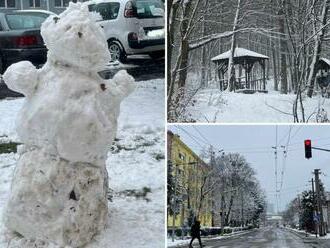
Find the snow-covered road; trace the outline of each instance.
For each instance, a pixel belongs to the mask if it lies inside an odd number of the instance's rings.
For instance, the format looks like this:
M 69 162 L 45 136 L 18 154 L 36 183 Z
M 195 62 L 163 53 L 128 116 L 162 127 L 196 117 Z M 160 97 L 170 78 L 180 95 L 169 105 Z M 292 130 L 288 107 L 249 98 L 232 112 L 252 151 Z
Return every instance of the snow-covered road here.
M 107 167 L 109 174 L 109 181 L 111 193 L 109 197 L 109 215 L 108 228 L 100 235 L 94 238 L 94 242 L 86 247 L 91 248 L 144 248 L 165 247 L 165 232 L 164 228 L 165 214 L 165 171 L 164 148 L 165 144 L 164 137 L 164 79 L 139 82 L 137 90 L 123 102 L 119 122 L 119 130 L 115 143 L 110 150 L 107 162 Z M 16 116 L 25 99 L 0 100 L 0 141 L 4 142 L 13 141 L 18 141 L 14 126 Z M 0 213 L 2 213 L 10 192 L 10 183 L 18 156 L 12 152 L 11 154 L 0 154 Z M 41 243 L 27 242 L 21 239 L 8 240 L 8 234 L 4 228 L 1 215 L 0 220 L 0 248 L 13 247 L 39 247 L 48 247 Z

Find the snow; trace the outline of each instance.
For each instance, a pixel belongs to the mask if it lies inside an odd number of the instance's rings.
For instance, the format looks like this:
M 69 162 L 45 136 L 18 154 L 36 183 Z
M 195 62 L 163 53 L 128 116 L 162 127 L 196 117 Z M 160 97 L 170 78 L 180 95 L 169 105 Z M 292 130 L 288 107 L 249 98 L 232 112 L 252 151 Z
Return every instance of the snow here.
M 102 80 L 97 73 L 108 64 L 110 57 L 103 29 L 91 19 L 86 5 L 70 3 L 68 8 L 57 17 L 50 16 L 41 26 L 41 34 L 48 49 L 46 64 L 40 69 L 36 69 L 30 61 L 23 61 L 13 64 L 4 72 L 3 79 L 9 88 L 25 95 L 26 99 L 17 119 L 16 128 L 19 139 L 23 144 L 12 181 L 11 193 L 4 214 L 4 223 L 11 232 L 19 234 L 27 240 L 39 240 L 47 244 L 52 243 L 62 246 L 80 247 L 89 243 L 93 237 L 103 231 L 107 223 L 108 209 L 108 174 L 106 170 L 106 159 L 108 147 L 114 140 L 117 130 L 117 119 L 120 114 L 120 102 L 134 90 L 134 79 L 124 70 L 120 71 L 110 80 Z M 8 246 L 13 247 L 23 245 L 14 241 Z M 13 241 L 18 236 L 13 234 Z
M 163 29 L 159 29 L 157 30 L 153 30 L 148 32 L 147 35 L 149 38 L 153 39 L 164 38 L 165 36 L 165 30 Z
M 146 33 L 142 26 L 140 28 L 138 34 L 138 38 L 140 41 L 145 40 L 147 40 L 160 39 L 165 37 L 165 31 L 164 29 L 160 29 L 152 30 Z
M 107 40 L 102 29 L 89 13 L 87 4 L 75 3 L 70 2 L 69 7 L 57 17 L 49 16 L 43 23 L 41 27 L 41 34 L 48 49 L 48 59 L 65 65 L 67 64 L 75 66 L 79 70 L 83 72 L 85 71 L 101 70 L 111 59 L 108 49 Z
M 272 90 L 272 83 L 268 81 L 268 94 L 263 93 L 247 94 L 238 93 L 223 91 L 222 93 L 219 89 L 213 88 L 203 89 L 198 91 L 194 98 L 194 103 L 188 107 L 188 111 L 191 115 L 192 118 L 199 122 L 210 122 L 233 123 L 290 123 L 294 121 L 292 114 L 292 108 L 295 98 L 295 94 L 281 94 L 278 92 Z M 313 98 L 304 97 L 304 106 L 307 120 L 309 117 L 309 122 L 317 122 L 316 115 L 318 106 L 324 108 L 325 112 L 330 113 L 330 100 L 315 95 Z
M 234 58 L 243 57 L 254 57 L 258 58 L 269 59 L 269 57 L 252 51 L 242 48 L 237 48 L 239 47 L 235 48 Z M 229 59 L 230 57 L 231 52 L 230 50 L 226 52 L 212 58 L 211 60 L 214 61 L 225 59 Z
M 106 40 L 102 28 L 91 19 L 86 5 L 71 2 L 66 10 L 57 17 L 50 17 L 42 24 L 41 33 L 48 49 L 47 62 L 41 69 L 36 69 L 28 60 L 11 65 L 3 75 L 4 81 L 10 89 L 23 93 L 26 97 L 21 107 L 15 123 L 18 141 L 24 144 L 20 147 L 9 197 L 6 202 L 2 221 L 8 230 L 4 230 L 8 247 L 41 247 L 58 246 L 85 247 L 95 238 L 98 242 L 90 247 L 107 246 L 117 240 L 118 245 L 113 247 L 128 247 L 127 241 L 122 237 L 128 234 L 139 239 L 141 246 L 162 241 L 158 233 L 151 235 L 165 221 L 162 217 L 164 203 L 158 200 L 165 194 L 163 188 L 164 181 L 156 176 L 162 176 L 164 155 L 162 137 L 164 133 L 163 123 L 153 121 L 156 115 L 164 111 L 159 111 L 158 106 L 164 106 L 159 100 L 165 97 L 158 97 L 156 104 L 144 101 L 154 98 L 158 88 L 165 92 L 158 82 L 151 85 L 154 95 L 142 99 L 143 91 L 134 99 L 134 104 L 127 111 L 135 110 L 140 116 L 132 114 L 125 118 L 122 133 L 117 135 L 118 121 L 121 103 L 135 88 L 134 79 L 124 70 L 118 71 L 111 80 L 104 80 L 98 75 L 98 71 L 106 66 L 110 58 Z M 142 237 L 135 229 L 131 233 L 126 230 L 131 225 L 139 228 L 149 237 Z M 150 103 L 154 112 L 152 118 L 143 118 L 151 113 L 146 110 L 141 114 L 141 106 L 147 109 Z M 106 228 L 111 229 L 106 239 L 97 236 Z M 150 171 L 158 171 L 149 182 L 145 180 Z M 109 179 L 115 182 L 118 177 L 121 183 L 113 183 L 109 192 Z M 141 88 L 147 91 L 150 86 L 147 81 Z M 9 132 L 4 134 L 5 140 L 10 141 Z M 149 221 L 153 224 L 153 228 L 143 223 Z M 131 240 L 130 246 L 136 246 L 136 240 Z M 123 177 L 131 183 L 123 183 Z M 160 121 L 164 121 L 163 116 L 159 116 Z M 118 225 L 121 229 L 113 230 Z M 111 148 L 108 161 L 109 148 Z M 109 177 L 106 166 L 110 172 Z M 108 208 L 112 207 L 109 214 Z
M 121 106 L 121 113 L 119 117 L 117 139 L 116 143 L 108 154 L 107 167 L 109 174 L 109 185 L 112 191 L 112 202 L 108 202 L 109 216 L 106 230 L 98 236 L 94 237 L 93 242 L 85 247 L 90 248 L 106 248 L 129 247 L 142 248 L 165 247 L 165 231 L 164 226 L 165 218 L 164 203 L 165 185 L 164 152 L 164 79 L 140 82 L 135 92 L 125 99 Z M 17 140 L 17 135 L 14 129 L 14 121 L 18 111 L 22 108 L 24 99 L 17 99 L 0 101 L 0 106 L 2 117 L 0 124 L 0 134 L 8 136 L 8 140 Z M 0 154 L 0 213 L 4 211 L 4 207 L 9 197 L 10 185 L 18 154 L 10 154 Z M 52 244 L 44 247 L 41 243 L 29 242 L 23 239 L 11 240 L 11 247 L 33 248 L 38 243 L 37 247 L 60 248 Z M 3 225 L 2 214 L 0 215 L 0 248 L 7 248 L 9 234 Z M 144 186 L 150 189 L 151 193 L 146 193 L 146 197 L 137 197 L 126 192 L 135 191 L 140 192 Z

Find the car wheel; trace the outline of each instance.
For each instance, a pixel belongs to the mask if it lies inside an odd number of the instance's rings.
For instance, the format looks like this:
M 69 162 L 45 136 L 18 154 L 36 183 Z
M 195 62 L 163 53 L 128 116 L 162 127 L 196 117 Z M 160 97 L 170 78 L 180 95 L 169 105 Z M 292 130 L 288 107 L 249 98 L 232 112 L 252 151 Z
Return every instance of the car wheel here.
M 108 46 L 111 57 L 111 61 L 118 61 L 122 62 L 122 63 L 126 61 L 126 55 L 121 46 L 116 42 L 111 41 L 110 43 L 109 41 L 109 46 Z
M 163 58 L 165 55 L 165 51 L 163 50 L 161 51 L 157 51 L 149 53 L 149 55 L 152 59 L 156 59 Z

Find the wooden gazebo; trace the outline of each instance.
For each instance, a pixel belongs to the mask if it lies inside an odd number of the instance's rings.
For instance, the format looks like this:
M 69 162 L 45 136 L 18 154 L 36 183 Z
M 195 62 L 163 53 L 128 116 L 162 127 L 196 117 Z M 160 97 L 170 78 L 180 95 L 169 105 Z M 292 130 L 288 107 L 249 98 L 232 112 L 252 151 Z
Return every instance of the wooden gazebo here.
M 330 88 L 329 90 L 330 82 L 330 60 L 326 58 L 320 58 L 317 64 L 317 72 L 316 83 L 317 81 L 316 87 L 318 87 L 321 89 L 322 95 L 323 96 L 330 97 Z
M 266 92 L 266 77 L 265 73 L 266 69 L 266 61 L 270 57 L 242 48 L 235 48 L 234 56 L 233 60 L 234 64 L 234 70 L 236 65 L 241 66 L 245 72 L 245 76 L 240 76 L 235 78 L 235 82 L 234 91 L 243 90 L 255 92 L 257 91 L 262 92 Z M 228 85 L 228 80 L 225 79 L 225 74 L 228 69 L 228 64 L 231 53 L 230 50 L 211 59 L 216 65 L 217 70 L 220 84 L 220 90 L 225 90 Z M 259 63 L 262 69 L 262 78 L 254 78 L 252 71 L 253 68 L 256 63 Z
M 320 73 L 328 73 L 330 70 L 330 60 L 326 58 L 320 58 L 317 64 L 317 70 L 320 71 L 322 72 Z

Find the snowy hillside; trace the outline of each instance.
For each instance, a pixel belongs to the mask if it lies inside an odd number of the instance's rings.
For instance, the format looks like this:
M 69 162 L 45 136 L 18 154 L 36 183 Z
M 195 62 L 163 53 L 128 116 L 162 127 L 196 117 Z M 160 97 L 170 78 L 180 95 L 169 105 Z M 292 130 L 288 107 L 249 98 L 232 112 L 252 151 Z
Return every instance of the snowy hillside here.
M 160 79 L 151 81 L 139 82 L 137 90 L 122 103 L 122 110 L 119 120 L 119 130 L 115 143 L 109 152 L 107 163 L 110 189 L 109 200 L 109 219 L 107 228 L 101 235 L 94 237 L 94 242 L 86 247 L 91 248 L 124 248 L 128 247 L 141 248 L 164 247 L 164 224 L 165 219 L 164 208 L 164 183 L 165 174 L 164 159 L 164 80 Z M 0 143 L 8 143 L 12 141 L 19 141 L 14 130 L 14 124 L 16 116 L 24 101 L 23 99 L 0 100 L 0 111 L 1 115 L 0 128 Z M 0 214 L 9 196 L 11 179 L 18 156 L 14 153 L 0 155 Z M 0 219 L 0 248 L 11 247 L 50 247 L 43 244 L 19 239 L 8 240 L 9 236 L 4 227 L 1 214 Z
M 187 108 L 193 119 L 199 122 L 237 123 L 243 122 L 248 123 L 254 122 L 261 123 L 288 123 L 295 122 L 292 113 L 293 104 L 296 96 L 293 94 L 284 95 L 272 90 L 272 86 L 270 82 L 267 88 L 269 91 L 268 95 L 263 93 L 247 94 L 222 91 L 216 89 L 201 89 L 194 97 L 193 104 Z M 319 96 L 315 96 L 312 98 L 304 98 L 305 115 L 309 122 L 316 122 L 316 116 L 318 108 L 323 108 L 329 115 L 330 111 L 330 99 Z

